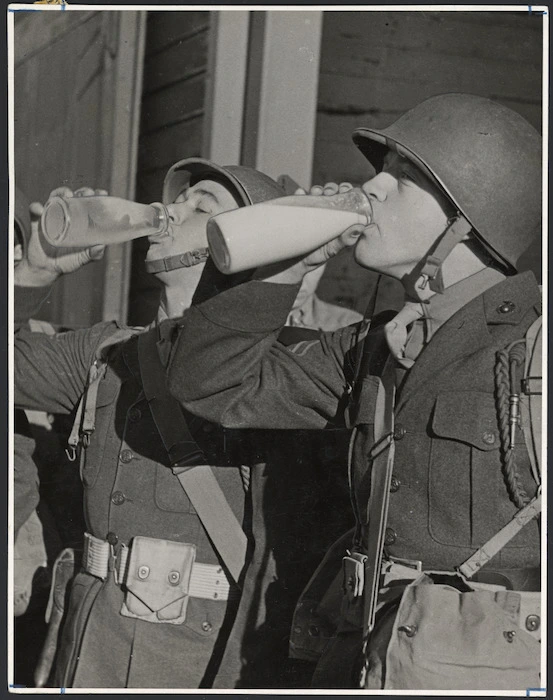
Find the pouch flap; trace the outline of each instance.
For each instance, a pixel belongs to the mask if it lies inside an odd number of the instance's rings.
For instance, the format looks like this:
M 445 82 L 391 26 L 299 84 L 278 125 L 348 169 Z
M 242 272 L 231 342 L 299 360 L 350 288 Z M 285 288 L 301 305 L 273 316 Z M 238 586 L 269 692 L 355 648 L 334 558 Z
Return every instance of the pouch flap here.
M 196 553 L 196 545 L 138 536 L 133 539 L 126 577 L 126 587 L 142 603 L 153 612 L 158 612 L 182 598 L 188 594 L 189 584 Z
M 500 445 L 500 440 L 495 403 L 493 396 L 484 392 L 469 391 L 457 392 L 445 392 L 438 395 L 432 420 L 432 431 L 436 436 L 466 443 L 482 451 L 498 449 Z

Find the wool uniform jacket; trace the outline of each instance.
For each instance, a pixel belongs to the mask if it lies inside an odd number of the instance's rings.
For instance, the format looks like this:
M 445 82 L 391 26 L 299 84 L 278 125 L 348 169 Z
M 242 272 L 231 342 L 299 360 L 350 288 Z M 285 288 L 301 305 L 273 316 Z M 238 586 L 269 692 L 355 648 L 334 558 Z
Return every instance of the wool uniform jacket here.
M 110 532 L 117 537 L 116 551 L 137 535 L 196 544 L 196 562 L 217 565 L 219 559 L 178 479 L 171 472 L 167 455 L 156 428 L 142 388 L 136 336 L 107 349 L 108 368 L 97 393 L 95 429 L 81 465 L 87 531 L 104 540 Z M 130 687 L 195 688 L 213 681 L 217 643 L 227 614 L 232 614 L 232 603 L 195 598 L 189 600 L 186 621 L 182 624 L 156 624 L 119 615 L 125 594 L 110 574 L 104 582 L 86 573 L 79 573 L 74 580 L 58 655 L 55 683 L 62 687 Z M 23 327 L 15 336 L 15 376 L 16 404 L 24 408 L 38 408 L 55 413 L 70 413 L 74 411 L 83 393 L 97 348 L 119 330 L 115 323 L 101 323 L 89 329 L 64 333 L 51 337 L 41 334 L 32 334 Z M 227 434 L 224 454 L 222 448 L 222 436 L 214 426 L 192 419 L 189 426 L 214 468 L 214 472 L 239 522 L 243 521 L 245 494 L 238 467 L 228 468 L 233 462 L 232 440 Z M 17 298 L 20 315 L 24 315 L 25 304 L 31 307 L 38 292 L 18 287 Z
M 505 279 L 463 307 L 441 326 L 405 378 L 396 401 L 396 445 L 394 475 L 386 535 L 386 552 L 392 556 L 420 560 L 423 568 L 451 570 L 466 559 L 512 518 L 518 509 L 510 500 L 502 474 L 498 418 L 494 396 L 494 369 L 497 351 L 523 335 L 541 312 L 539 289 L 531 272 Z M 232 428 L 322 428 L 349 415 L 353 426 L 360 427 L 374 422 L 375 377 L 360 377 L 361 392 L 354 391 L 356 358 L 368 324 L 348 327 L 332 333 L 320 333 L 320 340 L 285 348 L 274 341 L 297 292 L 297 286 L 253 281 L 231 290 L 189 310 L 179 322 L 180 330 L 169 369 L 169 388 L 190 412 Z M 534 521 L 517 534 L 489 564 L 494 570 L 539 566 L 539 525 Z M 530 496 L 537 491 L 523 439 L 520 434 L 516 451 L 521 483 Z M 358 476 L 366 472 L 369 446 L 357 444 L 353 452 L 352 472 Z M 362 478 L 357 478 L 356 502 L 367 503 Z M 361 397 L 355 406 L 350 405 L 353 395 Z
M 190 599 L 184 625 L 153 624 L 120 616 L 123 594 L 110 575 L 105 582 L 80 572 L 74 581 L 63 630 L 55 683 L 68 687 L 234 688 L 306 687 L 305 673 L 287 662 L 288 636 L 295 602 L 314 567 L 332 541 L 336 528 L 347 528 L 351 524 L 346 483 L 337 468 L 347 453 L 347 432 L 343 430 L 258 434 L 254 431 L 221 431 L 214 425 L 186 414 L 190 429 L 209 460 L 226 497 L 250 539 L 251 551 L 238 606 L 208 600 Z M 98 393 L 95 428 L 81 470 L 87 531 L 103 539 L 111 532 L 118 537 L 118 547 L 138 535 L 196 544 L 198 563 L 218 563 L 218 558 L 194 510 L 172 472 L 142 390 L 135 337 L 109 346 L 107 371 Z M 20 329 L 16 336 L 15 365 L 16 402 L 20 406 L 72 413 L 82 394 L 97 349 L 121 329 L 114 323 L 102 323 L 88 329 L 52 337 L 38 337 Z M 44 295 L 45 289 L 17 288 L 16 319 L 21 323 L 34 311 Z M 236 465 L 251 464 L 251 485 L 246 495 Z M 306 332 L 287 328 L 288 343 Z

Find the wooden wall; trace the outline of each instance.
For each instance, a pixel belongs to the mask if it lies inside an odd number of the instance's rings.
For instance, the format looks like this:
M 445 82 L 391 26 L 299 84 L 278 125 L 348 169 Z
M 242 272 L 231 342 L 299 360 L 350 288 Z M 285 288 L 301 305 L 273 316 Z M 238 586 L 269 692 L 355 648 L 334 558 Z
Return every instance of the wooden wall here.
M 14 133 L 15 177 L 17 185 L 29 199 L 45 202 L 53 187 L 65 185 L 75 188 L 85 185 L 108 188 L 110 183 L 102 178 L 108 164 L 103 146 L 101 108 L 106 97 L 103 64 L 108 29 L 100 13 L 92 12 L 57 13 L 53 12 L 24 12 L 15 14 L 14 49 Z M 60 280 L 41 309 L 40 318 L 68 326 L 87 325 L 101 318 L 102 294 L 92 294 L 91 290 L 103 289 L 104 265 L 94 263 Z M 78 289 L 81 303 L 75 305 L 74 300 Z
M 407 109 L 431 95 L 447 92 L 469 92 L 495 99 L 518 111 L 537 128 L 541 128 L 542 40 L 542 17 L 523 12 L 352 12 L 324 12 L 324 17 L 313 176 L 313 182 L 340 181 L 363 182 L 370 173 L 370 167 L 351 142 L 351 132 L 358 126 L 385 127 Z M 374 275 L 358 268 L 347 253 L 330 264 L 319 290 L 322 297 L 363 310 L 374 283 Z M 386 281 L 382 305 L 401 303 L 401 292 L 397 285 Z
M 171 165 L 182 158 L 202 156 L 205 118 L 204 108 L 208 65 L 208 47 L 211 13 L 206 11 L 148 12 L 143 85 L 143 93 L 138 157 L 137 202 L 160 201 L 164 176 Z M 159 292 L 155 279 L 145 273 L 143 262 L 147 243 L 137 240 L 133 246 L 133 254 L 129 314 L 129 323 L 134 324 L 148 323 L 154 316 L 157 308 Z

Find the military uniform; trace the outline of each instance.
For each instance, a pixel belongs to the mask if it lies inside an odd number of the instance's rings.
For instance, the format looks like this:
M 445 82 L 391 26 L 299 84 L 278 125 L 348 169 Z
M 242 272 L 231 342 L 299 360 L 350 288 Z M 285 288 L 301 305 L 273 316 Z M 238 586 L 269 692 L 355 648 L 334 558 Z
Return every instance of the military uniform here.
M 108 370 L 100 384 L 96 404 L 95 432 L 81 464 L 81 474 L 84 486 L 84 507 L 88 532 L 102 540 L 109 536 L 116 553 L 138 535 L 196 544 L 196 562 L 217 565 L 220 561 L 194 509 L 177 479 L 168 468 L 168 459 L 143 393 L 137 354 L 137 335 L 127 341 L 116 344 L 108 350 Z M 210 683 L 217 667 L 216 651 L 226 633 L 225 622 L 232 613 L 232 594 L 229 602 L 191 597 L 183 624 L 153 623 L 120 615 L 125 593 L 110 574 L 104 582 L 89 573 L 79 573 L 74 581 L 62 637 L 55 682 L 62 687 L 138 687 L 191 688 Z M 20 330 L 16 338 L 17 354 L 15 369 L 16 402 L 23 407 L 39 407 L 50 412 L 67 413 L 73 411 L 81 398 L 97 348 L 119 330 L 115 323 L 103 323 L 88 329 L 49 337 Z M 222 467 L 213 469 L 239 522 L 243 519 L 245 492 L 238 468 L 228 468 L 232 444 L 226 443 L 226 461 L 222 461 L 222 437 L 209 425 L 198 426 L 198 420 L 193 430 L 212 464 Z M 17 304 L 29 304 L 29 312 L 43 291 L 19 288 Z
M 215 426 L 189 416 L 194 435 L 214 465 L 215 474 L 235 514 L 251 538 L 253 552 L 242 585 L 242 596 L 229 603 L 191 598 L 183 625 L 159 624 L 126 618 L 120 614 L 125 593 L 110 574 L 105 582 L 83 571 L 75 577 L 61 638 L 55 682 L 60 686 L 194 688 L 200 685 L 220 688 L 245 687 L 305 687 L 309 680 L 302 667 L 290 666 L 287 660 L 288 635 L 295 602 L 310 573 L 333 538 L 334 528 L 349 527 L 348 495 L 337 468 L 347 452 L 347 431 L 260 434 L 255 431 L 227 431 L 224 437 Z M 196 561 L 213 564 L 219 560 L 191 504 L 173 474 L 142 390 L 136 336 L 109 346 L 107 371 L 96 398 L 96 425 L 81 468 L 87 531 L 99 539 L 116 538 L 115 553 L 137 535 L 197 544 Z M 104 323 L 87 330 L 63 334 L 56 338 L 29 336 L 26 330 L 18 332 L 16 371 L 17 403 L 73 413 L 87 380 L 88 371 L 99 347 L 122 330 L 114 323 Z M 19 321 L 34 311 L 44 295 L 43 289 L 18 288 L 16 296 Z M 248 494 L 235 465 L 252 464 Z M 312 332 L 287 328 L 288 335 L 312 339 Z M 335 503 L 328 504 L 327 486 L 331 485 Z
M 508 495 L 501 467 L 499 426 L 494 394 L 494 369 L 497 351 L 523 336 L 540 313 L 540 292 L 532 273 L 522 273 L 493 286 L 458 310 L 437 331 L 401 384 L 395 408 L 395 457 L 385 542 L 387 556 L 417 560 L 421 569 L 453 570 L 506 524 L 518 510 Z M 255 289 L 242 286 L 189 311 L 181 322 L 182 330 L 169 372 L 170 390 L 193 412 L 231 427 L 298 427 L 321 428 L 348 415 L 357 437 L 353 443 L 350 477 L 355 485 L 355 501 L 361 510 L 368 500 L 369 427 L 375 422 L 377 377 L 367 375 L 355 391 L 355 373 L 361 340 L 370 344 L 377 329 L 365 323 L 320 336 L 320 341 L 284 349 L 273 342 L 297 287 L 254 282 Z M 536 520 L 517 534 L 481 573 L 505 574 L 515 590 L 527 572 L 539 566 L 539 529 Z M 522 437 L 516 449 L 520 479 L 528 495 L 533 495 L 537 488 Z M 247 303 L 250 313 L 247 326 L 235 313 Z M 359 649 L 362 620 L 358 622 L 352 649 Z M 351 687 L 343 675 L 332 687 Z M 240 375 L 241 383 L 233 386 L 228 379 Z M 185 347 L 187 360 L 186 375 L 183 371 Z M 213 372 L 213 367 L 225 367 L 224 372 Z

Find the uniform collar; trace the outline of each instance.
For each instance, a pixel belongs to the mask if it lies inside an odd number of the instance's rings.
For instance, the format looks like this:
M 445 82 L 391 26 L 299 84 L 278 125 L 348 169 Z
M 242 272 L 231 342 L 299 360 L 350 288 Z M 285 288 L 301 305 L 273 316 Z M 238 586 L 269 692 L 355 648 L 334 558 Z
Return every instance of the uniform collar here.
M 476 273 L 448 287 L 443 294 L 437 294 L 431 297 L 428 311 L 431 319 L 434 332 L 459 310 L 473 299 L 484 293 L 489 289 L 505 280 L 505 276 L 493 268 L 485 268 Z
M 412 394 L 431 380 L 446 366 L 452 366 L 455 361 L 493 343 L 492 328 L 500 325 L 516 325 L 521 323 L 532 307 L 538 315 L 541 311 L 541 294 L 533 273 L 529 271 L 507 278 L 471 300 L 453 314 L 443 325 L 422 352 L 406 377 L 397 401 L 399 411 Z

